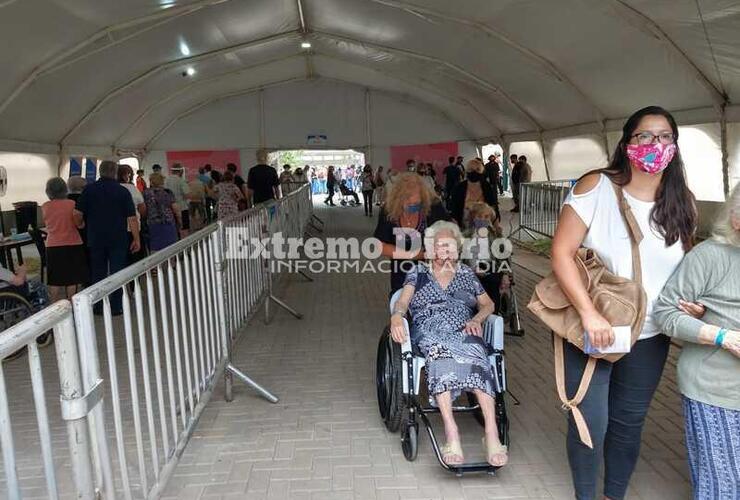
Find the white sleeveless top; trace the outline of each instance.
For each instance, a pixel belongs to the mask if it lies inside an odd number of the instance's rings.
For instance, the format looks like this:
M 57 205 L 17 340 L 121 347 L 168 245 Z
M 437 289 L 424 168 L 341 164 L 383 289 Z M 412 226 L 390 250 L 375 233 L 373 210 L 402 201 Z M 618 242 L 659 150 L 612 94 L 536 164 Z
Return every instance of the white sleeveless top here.
M 583 246 L 595 250 L 610 271 L 622 277 L 633 279 L 631 248 L 629 235 L 619 210 L 617 197 L 607 176 L 601 173 L 597 186 L 587 193 L 577 194 L 572 191 L 563 203 L 572 207 L 588 228 L 588 232 L 583 242 Z M 680 239 L 670 247 L 666 247 L 664 239 L 657 230 L 652 228 L 649 222 L 651 211 L 655 203 L 638 200 L 625 191 L 623 191 L 644 236 L 639 246 L 642 269 L 642 279 L 647 298 L 647 314 L 645 323 L 639 339 L 643 340 L 659 334 L 660 330 L 653 318 L 653 306 L 668 279 L 683 259 L 684 253 Z

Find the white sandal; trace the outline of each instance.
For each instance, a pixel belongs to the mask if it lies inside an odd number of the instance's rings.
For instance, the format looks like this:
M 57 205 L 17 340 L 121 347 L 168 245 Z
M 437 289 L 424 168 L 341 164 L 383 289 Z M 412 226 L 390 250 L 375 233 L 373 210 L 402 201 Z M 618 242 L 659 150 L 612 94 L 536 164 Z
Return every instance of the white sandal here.
M 482 442 L 484 450 L 486 453 L 486 461 L 491 465 L 498 467 L 504 466 L 508 461 L 508 447 L 500 443 L 497 444 L 489 443 L 486 437 L 482 437 Z M 503 460 L 500 459 L 496 460 L 497 457 L 502 457 Z
M 442 446 L 440 449 L 444 462 L 449 465 L 458 465 L 464 463 L 464 458 L 463 453 L 459 439 L 458 441 L 451 441 Z M 456 456 L 459 457 L 459 461 L 454 461 L 450 459 Z

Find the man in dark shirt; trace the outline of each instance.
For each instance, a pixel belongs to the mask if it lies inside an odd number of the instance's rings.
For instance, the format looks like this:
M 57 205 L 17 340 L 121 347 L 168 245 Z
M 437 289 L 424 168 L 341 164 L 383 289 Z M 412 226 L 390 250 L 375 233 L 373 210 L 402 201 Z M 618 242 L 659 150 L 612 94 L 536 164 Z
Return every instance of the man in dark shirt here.
M 499 187 L 500 168 L 498 164 L 494 155 L 490 155 L 488 158 L 488 162 L 485 166 L 484 173 L 484 177 L 493 188 L 495 190 Z
M 247 186 L 247 198 L 251 200 L 251 204 L 254 205 L 273 199 L 279 198 L 279 179 L 276 170 L 267 164 L 267 152 L 260 149 L 257 153 L 257 158 L 258 164 L 250 169 L 248 173 Z
M 87 186 L 77 200 L 74 215 L 75 220 L 80 226 L 84 219 L 90 258 L 91 279 L 93 283 L 100 281 L 124 268 L 127 262 L 128 252 L 135 253 L 140 249 L 139 225 L 131 194 L 116 181 L 118 165 L 111 161 L 103 161 L 99 168 L 100 178 L 94 183 Z M 115 315 L 121 314 L 122 310 L 121 294 L 120 290 L 111 295 L 111 312 Z M 128 229 L 133 237 L 129 246 Z
M 522 183 L 526 183 L 531 181 L 532 170 L 530 165 L 528 164 L 526 156 L 522 155 L 518 157 L 518 159 L 511 172 L 512 191 L 515 207 L 510 211 L 515 212 L 520 212 L 520 191 Z

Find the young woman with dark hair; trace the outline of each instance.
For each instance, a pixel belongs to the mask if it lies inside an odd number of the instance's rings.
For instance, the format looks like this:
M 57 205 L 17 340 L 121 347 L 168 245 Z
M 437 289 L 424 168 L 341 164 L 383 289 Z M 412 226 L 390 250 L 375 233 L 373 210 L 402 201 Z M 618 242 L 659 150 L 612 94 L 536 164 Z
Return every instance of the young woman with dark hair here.
M 626 278 L 633 278 L 630 238 L 619 210 L 617 198 L 612 183 L 620 186 L 643 234 L 639 247 L 643 284 L 647 297 L 647 317 L 638 340 L 629 353 L 614 363 L 599 359 L 588 392 L 579 407 L 585 418 L 593 441 L 592 449 L 581 442 L 573 415 L 569 414 L 567 449 L 577 500 L 594 499 L 602 456 L 605 464 L 604 497 L 611 500 L 622 500 L 639 455 L 642 428 L 652 398 L 661 376 L 669 347 L 669 339 L 661 331 L 653 316 L 653 306 L 666 282 L 692 245 L 697 219 L 694 197 L 688 188 L 678 145 L 678 130 L 675 120 L 665 109 L 653 106 L 639 110 L 628 119 L 610 165 L 605 169 L 588 173 L 580 179 L 564 203 L 552 247 L 552 267 L 561 287 L 577 310 L 589 341 L 597 349 L 612 345 L 615 339 L 612 327 L 597 310 L 581 280 L 574 256 L 581 245 L 593 249 L 612 272 Z M 589 357 L 576 347 L 565 342 L 565 384 L 569 399 L 575 395 Z

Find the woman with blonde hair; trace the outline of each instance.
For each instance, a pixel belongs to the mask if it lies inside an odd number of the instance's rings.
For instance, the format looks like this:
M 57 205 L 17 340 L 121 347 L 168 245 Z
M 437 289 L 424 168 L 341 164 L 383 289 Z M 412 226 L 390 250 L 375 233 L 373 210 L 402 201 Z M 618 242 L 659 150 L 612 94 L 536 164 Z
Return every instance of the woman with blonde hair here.
M 382 244 L 382 255 L 391 259 L 391 270 L 390 275 L 391 294 L 402 287 L 405 279 L 406 272 L 412 268 L 415 261 L 423 257 L 423 238 L 426 228 L 438 221 L 449 219 L 448 213 L 436 195 L 430 191 L 422 177 L 412 172 L 395 174 L 391 189 L 387 190 L 385 203 L 381 209 L 374 235 Z
M 678 384 L 683 397 L 686 443 L 695 499 L 722 498 L 740 498 L 740 184 L 726 202 L 717 221 L 712 238 L 703 242 L 692 249 L 666 284 L 655 306 L 654 313 L 665 334 L 684 341 L 678 363 Z M 687 302 L 699 303 L 705 308 L 700 320 L 691 312 Z
M 481 160 L 476 158 L 471 160 L 467 163 L 465 168 L 466 174 L 466 179 L 460 183 L 452 190 L 450 198 L 450 210 L 451 214 L 461 227 L 464 227 L 465 223 L 468 218 L 467 214 L 473 204 L 481 202 L 486 203 L 494 209 L 496 215 L 496 219 L 500 219 L 497 192 L 487 181 L 484 174 L 485 168 Z

